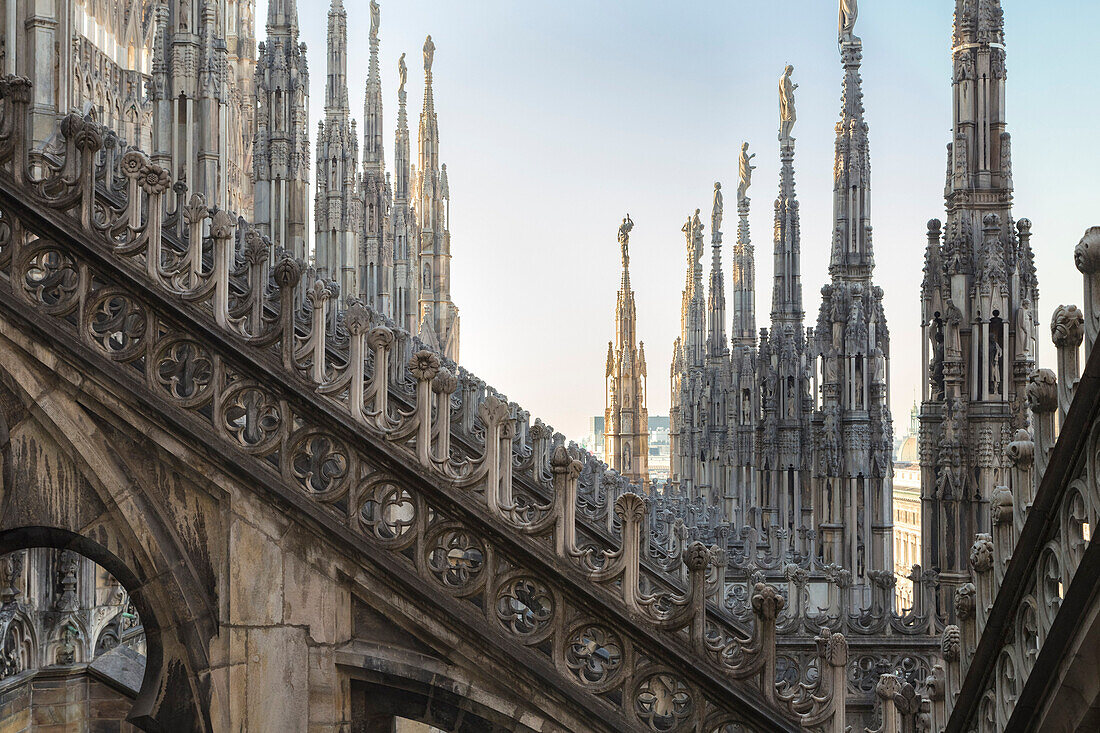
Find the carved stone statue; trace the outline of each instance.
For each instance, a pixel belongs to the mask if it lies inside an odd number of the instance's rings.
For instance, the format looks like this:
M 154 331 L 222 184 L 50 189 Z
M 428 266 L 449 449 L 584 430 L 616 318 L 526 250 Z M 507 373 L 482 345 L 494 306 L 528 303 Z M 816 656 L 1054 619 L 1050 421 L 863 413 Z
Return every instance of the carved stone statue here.
M 371 0 L 370 5 L 371 27 L 370 34 L 372 38 L 376 38 L 378 34 L 380 23 L 380 8 L 376 0 Z
M 178 8 L 178 16 L 177 20 L 178 24 L 178 30 L 181 32 L 188 32 L 189 28 L 190 14 L 190 0 L 180 0 Z
M 738 202 L 745 200 L 747 191 L 751 184 L 752 171 L 756 168 L 750 162 L 757 154 L 748 154 L 749 142 L 743 142 L 739 158 L 739 171 L 740 181 L 737 192 L 737 196 Z
M 995 338 L 990 338 L 990 359 L 989 363 L 990 369 L 990 394 L 1001 394 L 1003 361 L 1003 349 L 999 340 Z
M 796 118 L 794 92 L 799 86 L 790 80 L 794 69 L 793 65 L 787 65 L 779 83 L 780 105 L 780 140 L 786 141 L 792 139 L 791 135 Z
M 628 250 L 629 234 L 634 225 L 628 213 L 622 223 L 619 229 L 618 235 L 618 239 L 621 249 L 622 261 L 624 270 L 629 266 L 629 255 Z
M 427 35 L 423 48 L 424 71 L 430 74 L 434 58 L 435 46 L 430 35 Z
M 840 0 L 839 25 L 839 43 L 850 42 L 855 40 L 854 29 L 858 13 L 857 4 L 857 0 Z
M 823 381 L 827 384 L 832 384 L 837 382 L 838 366 L 837 362 L 838 358 L 837 352 L 835 348 L 831 346 L 828 352 L 824 357 L 823 362 Z
M 1032 342 L 1034 335 L 1034 324 L 1031 309 L 1031 303 L 1029 299 L 1025 299 L 1017 310 L 1016 317 L 1016 359 L 1028 361 L 1032 356 Z
M 885 357 L 881 348 L 877 346 L 873 349 L 872 356 L 872 385 L 877 384 L 885 384 Z
M 714 187 L 714 193 L 712 211 L 712 236 L 716 236 L 720 230 L 724 213 L 723 196 L 721 192 L 721 182 L 715 182 Z
M 854 409 L 860 410 L 864 409 L 864 384 L 865 382 L 863 369 L 857 367 L 854 370 L 853 388 L 854 396 Z
M 946 358 L 950 360 L 957 360 L 961 358 L 962 353 L 961 349 L 960 326 L 962 318 L 962 313 L 954 303 L 949 301 L 947 308 L 946 318 L 947 324 L 945 343 Z
M 407 80 L 407 68 L 405 60 L 406 53 L 402 53 L 399 60 L 399 79 L 400 77 L 399 93 L 404 91 Z

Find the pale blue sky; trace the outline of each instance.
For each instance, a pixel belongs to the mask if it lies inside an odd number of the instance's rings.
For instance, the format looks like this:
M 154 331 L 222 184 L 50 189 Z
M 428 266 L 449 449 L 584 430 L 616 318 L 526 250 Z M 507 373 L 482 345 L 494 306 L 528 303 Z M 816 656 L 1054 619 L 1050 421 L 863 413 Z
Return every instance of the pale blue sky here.
M 786 62 L 794 64 L 798 107 L 796 177 L 801 209 L 804 298 L 808 323 L 816 318 L 831 232 L 832 154 L 842 74 L 836 44 L 836 0 L 655 2 L 476 0 L 381 0 L 381 34 L 387 161 L 392 165 L 398 55 L 408 52 L 410 125 L 415 139 L 423 83 L 419 50 L 428 32 L 437 46 L 434 69 L 442 158 L 447 163 L 452 195 L 453 296 L 462 313 L 462 363 L 569 437 L 582 437 L 589 416 L 603 413 L 605 344 L 614 336 L 614 308 L 619 275 L 618 224 L 628 211 L 636 223 L 630 244 L 639 333 L 647 346 L 650 414 L 668 414 L 670 345 L 678 334 L 680 298 L 686 271 L 682 222 L 698 206 L 708 212 L 714 180 L 736 187 L 738 147 L 746 139 L 757 155 L 751 223 L 757 254 L 758 326 L 766 326 L 770 304 L 772 209 L 778 182 L 776 83 Z M 953 0 L 863 0 L 857 30 L 864 42 L 864 90 L 871 141 L 877 282 L 884 288 L 892 342 L 892 396 L 896 423 L 902 429 L 920 378 L 919 290 L 927 219 L 940 218 L 950 122 L 950 40 Z M 1083 300 L 1071 251 L 1087 226 L 1100 224 L 1100 148 L 1095 31 L 1100 25 L 1100 2 L 1004 0 L 1008 52 L 1008 120 L 1014 143 L 1015 215 L 1032 219 L 1040 282 L 1044 366 L 1054 363 L 1047 324 L 1055 305 Z M 312 134 L 322 116 L 328 1 L 299 0 L 303 39 L 309 46 Z M 348 67 L 352 113 L 361 120 L 368 55 L 368 1 L 345 0 L 352 52 Z M 726 243 L 734 240 L 735 218 L 727 211 Z M 261 38 L 267 3 L 260 0 L 257 10 Z

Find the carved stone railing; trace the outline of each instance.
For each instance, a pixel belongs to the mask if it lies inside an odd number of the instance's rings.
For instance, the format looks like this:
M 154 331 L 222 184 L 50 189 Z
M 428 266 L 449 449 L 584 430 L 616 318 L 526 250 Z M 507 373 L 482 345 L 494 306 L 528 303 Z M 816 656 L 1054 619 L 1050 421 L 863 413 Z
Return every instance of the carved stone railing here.
M 712 602 L 717 557 L 699 542 L 686 547 L 684 582 L 645 560 L 646 501 L 583 460 L 547 428 L 476 378 L 442 359 L 358 301 L 337 309 L 337 290 L 225 210 L 210 209 L 137 150 L 104 146 L 105 132 L 95 121 L 75 114 L 62 119 L 55 155 L 31 151 L 26 129 L 29 83 L 7 76 L 0 83 L 0 305 L 49 337 L 51 344 L 97 366 L 144 405 L 153 405 L 185 434 L 210 443 L 248 480 L 271 488 L 344 541 L 369 547 L 372 560 L 434 588 L 485 634 L 504 634 L 509 648 L 525 648 L 535 667 L 566 679 L 609 726 L 653 730 L 791 729 L 797 721 L 812 730 L 844 730 L 843 666 L 792 694 L 776 688 L 775 625 L 785 600 L 773 585 L 753 586 L 749 631 Z M 821 646 L 823 671 L 836 667 L 846 645 L 841 634 L 829 632 Z M 581 490 L 580 477 L 587 471 L 595 483 Z

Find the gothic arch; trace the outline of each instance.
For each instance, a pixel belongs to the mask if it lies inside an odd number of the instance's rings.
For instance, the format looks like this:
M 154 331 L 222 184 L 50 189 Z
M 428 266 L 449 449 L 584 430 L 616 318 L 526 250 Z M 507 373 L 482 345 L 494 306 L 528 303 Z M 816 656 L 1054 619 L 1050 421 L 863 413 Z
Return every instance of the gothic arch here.
M 33 546 L 73 550 L 102 566 L 126 588 L 145 627 L 147 648 L 145 677 L 128 719 L 144 730 L 182 730 L 209 731 L 208 642 L 216 633 L 212 602 L 194 574 L 194 563 L 181 546 L 156 499 L 126 466 L 108 439 L 62 378 L 44 371 L 23 349 L 0 337 L 0 398 L 0 416 L 7 439 L 0 447 L 4 452 L 3 484 L 0 488 L 0 555 Z

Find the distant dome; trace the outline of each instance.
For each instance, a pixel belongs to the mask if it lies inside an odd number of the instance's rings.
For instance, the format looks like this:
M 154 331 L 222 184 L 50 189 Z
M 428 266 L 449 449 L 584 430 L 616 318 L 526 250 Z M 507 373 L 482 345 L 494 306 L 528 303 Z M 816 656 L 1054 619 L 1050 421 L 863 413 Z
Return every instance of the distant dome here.
M 895 458 L 895 463 L 917 463 L 919 460 L 919 453 L 917 437 L 913 435 L 909 435 L 905 437 L 897 451 Z

